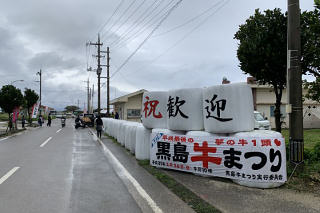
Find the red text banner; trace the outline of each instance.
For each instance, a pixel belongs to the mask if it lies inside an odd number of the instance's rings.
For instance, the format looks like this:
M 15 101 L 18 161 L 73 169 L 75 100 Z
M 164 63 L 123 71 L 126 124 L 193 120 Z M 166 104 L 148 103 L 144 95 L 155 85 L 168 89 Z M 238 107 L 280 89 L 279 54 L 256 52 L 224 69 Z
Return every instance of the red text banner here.
M 151 137 L 150 164 L 153 166 L 207 175 L 248 181 L 261 182 L 284 182 L 287 180 L 286 169 L 286 155 L 284 138 L 266 137 L 220 137 L 173 135 L 162 133 L 152 133 Z

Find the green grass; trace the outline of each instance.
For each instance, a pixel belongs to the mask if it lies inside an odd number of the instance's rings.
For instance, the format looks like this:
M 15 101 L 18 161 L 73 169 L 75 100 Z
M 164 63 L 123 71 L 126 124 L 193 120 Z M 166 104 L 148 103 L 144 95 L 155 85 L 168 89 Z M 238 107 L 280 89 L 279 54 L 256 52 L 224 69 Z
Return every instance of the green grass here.
M 0 121 L 7 121 L 8 119 L 8 114 L 6 113 L 0 113 Z
M 316 143 L 320 143 L 320 129 L 307 129 L 305 130 L 304 131 L 304 143 L 305 149 L 309 149 L 307 150 L 313 149 L 316 144 Z M 282 130 L 282 134 L 285 138 L 287 147 L 289 143 L 289 131 L 287 129 L 283 129 L 285 130 Z

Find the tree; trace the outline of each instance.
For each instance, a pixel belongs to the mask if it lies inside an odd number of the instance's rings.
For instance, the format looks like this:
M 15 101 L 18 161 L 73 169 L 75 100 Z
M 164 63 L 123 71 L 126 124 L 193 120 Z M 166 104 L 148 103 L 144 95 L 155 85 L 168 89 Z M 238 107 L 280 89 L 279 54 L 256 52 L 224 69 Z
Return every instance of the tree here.
M 31 107 L 38 101 L 39 97 L 39 95 L 33 90 L 26 88 L 25 87 L 24 95 L 25 105 L 27 109 L 28 113 L 28 117 L 29 123 L 32 123 L 31 115 L 32 111 L 31 113 Z
M 315 101 L 319 103 L 320 103 L 320 78 L 317 78 L 314 82 L 310 82 L 304 81 L 304 88 L 308 90 L 307 94 L 304 96 L 307 98 Z
M 237 55 L 240 62 L 240 68 L 244 73 L 249 74 L 256 78 L 259 83 L 264 84 L 269 84 L 273 86 L 276 98 L 275 109 L 274 114 L 275 116 L 276 130 L 281 132 L 280 113 L 281 100 L 282 96 L 282 91 L 286 84 L 287 40 L 286 34 L 287 30 L 286 19 L 285 15 L 281 13 L 281 9 L 270 10 L 266 10 L 264 15 L 257 8 L 255 15 L 246 20 L 246 23 L 240 26 L 238 31 L 235 35 L 234 38 L 240 41 L 237 52 Z
M 22 105 L 24 101 L 23 96 L 20 89 L 17 88 L 11 85 L 6 85 L 2 87 L 0 91 L 0 106 L 5 113 L 8 113 L 9 123 L 11 122 L 10 115 L 13 112 L 14 108 L 18 107 Z
M 314 0 L 315 4 L 315 7 L 319 9 L 320 9 L 320 0 Z
M 240 62 L 240 67 L 243 72 L 251 75 L 257 79 L 258 83 L 265 84 L 269 84 L 273 86 L 276 98 L 274 115 L 275 115 L 276 130 L 281 132 L 281 115 L 280 111 L 282 92 L 286 85 L 287 61 L 287 15 L 282 13 L 281 10 L 277 8 L 273 10 L 266 10 L 263 15 L 257 8 L 254 15 L 248 18 L 245 24 L 240 25 L 239 29 L 234 38 L 240 41 L 237 52 L 237 55 Z M 303 74 L 308 74 L 316 76 L 320 77 L 320 63 L 319 54 L 320 48 L 319 31 L 320 25 L 319 16 L 319 10 L 301 13 L 301 42 L 302 46 L 301 55 L 301 67 Z
M 70 106 L 66 106 L 65 109 L 67 111 L 72 111 L 73 114 L 75 112 L 73 111 L 79 110 L 79 107 L 72 105 Z

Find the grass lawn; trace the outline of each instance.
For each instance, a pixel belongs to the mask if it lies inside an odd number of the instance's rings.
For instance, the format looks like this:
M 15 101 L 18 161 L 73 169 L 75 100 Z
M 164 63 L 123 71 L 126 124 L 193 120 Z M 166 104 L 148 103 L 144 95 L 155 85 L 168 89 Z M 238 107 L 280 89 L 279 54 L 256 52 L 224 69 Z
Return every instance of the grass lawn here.
M 316 143 L 320 143 L 320 129 L 308 129 L 304 130 L 304 143 L 305 149 L 306 149 L 310 150 L 313 149 Z M 284 129 L 283 131 L 282 129 L 282 134 L 285 138 L 287 147 L 289 144 L 289 131 L 288 129 Z
M 8 119 L 8 114 L 6 113 L 0 113 L 0 121 L 7 121 Z

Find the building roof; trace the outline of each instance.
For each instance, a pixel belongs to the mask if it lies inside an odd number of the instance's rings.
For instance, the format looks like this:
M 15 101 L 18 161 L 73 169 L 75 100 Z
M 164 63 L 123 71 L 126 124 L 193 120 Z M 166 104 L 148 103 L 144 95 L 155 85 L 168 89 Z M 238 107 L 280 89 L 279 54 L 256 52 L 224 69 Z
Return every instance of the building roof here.
M 111 106 L 112 105 L 121 103 L 125 103 L 128 102 L 128 98 L 138 95 L 145 93 L 143 92 L 148 92 L 148 91 L 144 89 L 140 89 L 142 90 L 139 90 L 135 92 L 119 97 L 110 101 Z

